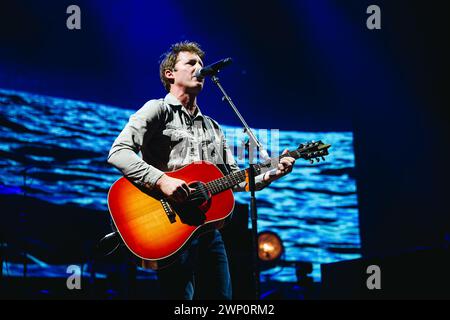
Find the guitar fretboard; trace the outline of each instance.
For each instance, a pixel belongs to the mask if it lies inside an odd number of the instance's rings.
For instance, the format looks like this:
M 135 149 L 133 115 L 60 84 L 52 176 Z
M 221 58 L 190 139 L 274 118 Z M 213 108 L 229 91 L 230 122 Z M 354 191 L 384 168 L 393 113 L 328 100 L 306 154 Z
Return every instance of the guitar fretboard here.
M 221 178 L 206 183 L 206 187 L 213 195 L 229 189 L 245 181 L 248 168 L 243 170 L 237 171 Z M 254 165 L 255 172 L 255 176 L 261 174 L 263 168 L 268 168 L 269 170 L 276 166 L 279 162 L 281 158 L 286 157 L 292 157 L 296 159 L 301 158 L 301 153 L 299 150 L 297 150 L 290 152 L 262 163 Z

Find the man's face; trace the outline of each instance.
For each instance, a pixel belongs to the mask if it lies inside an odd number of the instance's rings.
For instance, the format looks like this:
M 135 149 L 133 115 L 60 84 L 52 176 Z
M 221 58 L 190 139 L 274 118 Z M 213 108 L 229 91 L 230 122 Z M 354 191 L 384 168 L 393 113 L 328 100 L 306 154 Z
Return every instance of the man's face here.
M 203 62 L 197 54 L 183 51 L 178 54 L 178 57 L 174 69 L 172 72 L 173 77 L 175 86 L 185 88 L 186 92 L 195 93 L 199 93 L 203 87 L 204 81 L 203 77 L 199 79 L 194 76 L 195 72 L 203 66 Z

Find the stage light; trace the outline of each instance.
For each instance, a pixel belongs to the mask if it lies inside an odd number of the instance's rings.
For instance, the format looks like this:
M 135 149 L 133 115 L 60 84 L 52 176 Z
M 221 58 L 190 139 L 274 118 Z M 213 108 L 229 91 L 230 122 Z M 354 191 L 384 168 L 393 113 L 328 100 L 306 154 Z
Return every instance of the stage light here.
M 283 244 L 281 239 L 275 232 L 265 231 L 258 234 L 258 255 L 259 259 L 265 262 L 274 262 L 278 260 L 281 256 L 284 250 Z

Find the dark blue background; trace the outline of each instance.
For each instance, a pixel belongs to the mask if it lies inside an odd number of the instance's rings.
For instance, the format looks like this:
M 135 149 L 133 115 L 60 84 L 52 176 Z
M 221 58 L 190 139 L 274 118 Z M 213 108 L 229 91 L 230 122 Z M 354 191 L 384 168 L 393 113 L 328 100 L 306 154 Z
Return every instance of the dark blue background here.
M 297 130 L 350 130 L 369 112 L 378 111 L 392 121 L 402 118 L 411 122 L 428 108 L 432 79 L 441 73 L 439 62 L 445 56 L 441 50 L 435 50 L 434 33 L 445 27 L 444 22 L 433 16 L 443 11 L 442 1 L 434 1 L 432 5 L 424 5 L 424 1 L 377 1 L 382 10 L 382 31 L 370 31 L 366 28 L 367 8 L 372 1 L 184 1 L 62 1 L 46 3 L 20 0 L 3 2 L 1 9 L 0 35 L 2 40 L 0 84 L 4 87 L 120 106 L 133 109 L 140 107 L 147 100 L 165 94 L 158 75 L 158 62 L 161 54 L 174 42 L 187 39 L 199 42 L 207 53 L 205 63 L 210 63 L 228 56 L 234 58 L 234 64 L 221 74 L 222 82 L 242 112 L 253 126 Z M 200 101 L 212 116 L 227 124 L 239 124 L 226 105 L 221 105 L 219 92 L 209 83 Z M 80 5 L 82 17 L 82 30 L 71 31 L 66 28 L 66 8 L 71 4 Z

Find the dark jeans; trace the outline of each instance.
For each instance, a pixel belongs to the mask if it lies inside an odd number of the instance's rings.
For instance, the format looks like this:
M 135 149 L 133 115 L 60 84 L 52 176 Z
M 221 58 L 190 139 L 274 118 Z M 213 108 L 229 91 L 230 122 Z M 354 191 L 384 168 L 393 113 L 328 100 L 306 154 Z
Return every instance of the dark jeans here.
M 183 252 L 176 262 L 168 267 L 158 271 L 158 278 L 162 296 L 161 299 L 182 300 L 187 300 L 198 299 L 231 300 L 232 296 L 231 282 L 226 251 L 220 232 L 217 229 L 212 232 L 209 232 L 192 241 L 190 247 Z

